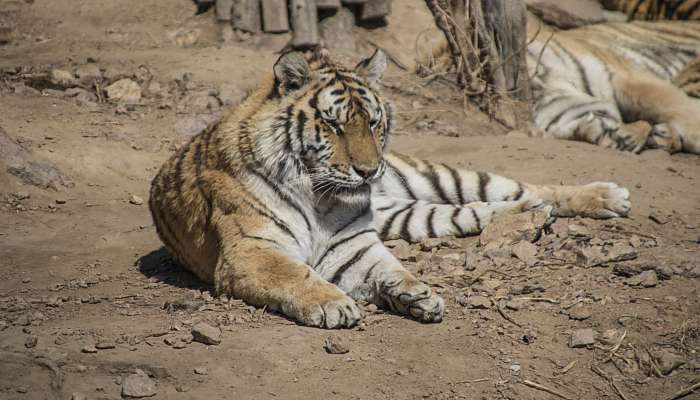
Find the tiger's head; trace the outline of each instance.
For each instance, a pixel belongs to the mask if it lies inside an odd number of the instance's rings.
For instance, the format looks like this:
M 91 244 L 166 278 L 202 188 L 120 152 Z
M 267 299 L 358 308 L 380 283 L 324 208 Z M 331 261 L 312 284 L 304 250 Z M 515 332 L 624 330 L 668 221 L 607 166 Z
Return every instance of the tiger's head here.
M 291 136 L 290 142 L 294 152 L 317 192 L 326 191 L 349 194 L 368 191 L 371 183 L 380 178 L 384 170 L 383 152 L 387 144 L 391 125 L 391 108 L 378 92 L 378 84 L 386 68 L 386 56 L 378 49 L 372 56 L 362 61 L 354 69 L 347 69 L 330 61 L 324 52 L 318 52 L 308 58 L 297 52 L 286 53 L 279 58 L 274 67 L 275 92 L 281 98 L 280 110 L 285 110 L 288 115 L 287 129 Z

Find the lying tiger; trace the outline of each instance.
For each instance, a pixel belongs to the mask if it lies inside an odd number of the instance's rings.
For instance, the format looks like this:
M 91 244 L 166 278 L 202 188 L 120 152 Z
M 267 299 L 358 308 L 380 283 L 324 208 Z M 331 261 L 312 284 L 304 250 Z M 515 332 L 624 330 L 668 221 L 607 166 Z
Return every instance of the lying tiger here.
M 700 102 L 689 96 L 696 96 L 697 63 L 683 69 L 700 55 L 700 22 L 667 21 L 597 24 L 566 31 L 549 31 L 546 27 L 536 34 L 541 24 L 531 16 L 528 23 L 529 42 L 527 59 L 534 99 L 533 115 L 536 126 L 547 136 L 562 139 L 578 140 L 622 150 L 637 152 L 650 148 L 659 148 L 672 152 L 684 152 L 700 154 Z M 681 85 L 688 93 L 675 85 Z
M 700 20 L 700 0 L 600 0 L 600 3 L 607 9 L 624 12 L 630 20 Z
M 597 182 L 582 186 L 535 186 L 484 172 L 472 172 L 385 151 L 393 122 L 390 104 L 380 95 L 377 84 L 386 68 L 386 57 L 380 50 L 351 70 L 333 63 L 323 51 L 309 58 L 293 52 L 282 55 L 273 67 L 274 76 L 267 80 L 216 127 L 194 137 L 166 162 L 152 182 L 149 205 L 159 236 L 176 260 L 207 282 L 213 283 L 216 290 L 253 304 L 274 309 L 304 324 L 327 328 L 353 327 L 362 317 L 356 301 L 363 300 L 423 322 L 438 322 L 443 318 L 444 301 L 407 271 L 382 243 L 382 239 L 403 238 L 411 242 L 433 237 L 478 234 L 497 214 L 519 212 L 551 201 L 571 215 L 607 218 L 627 215 L 630 209 L 629 191 L 612 183 Z

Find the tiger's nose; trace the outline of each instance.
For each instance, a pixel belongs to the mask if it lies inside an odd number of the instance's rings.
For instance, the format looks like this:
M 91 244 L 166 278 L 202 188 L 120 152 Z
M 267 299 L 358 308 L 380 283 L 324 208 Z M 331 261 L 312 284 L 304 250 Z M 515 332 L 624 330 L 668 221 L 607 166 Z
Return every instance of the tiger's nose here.
M 369 167 L 361 166 L 353 166 L 352 168 L 357 175 L 366 180 L 373 178 L 376 174 L 378 170 L 378 168 Z

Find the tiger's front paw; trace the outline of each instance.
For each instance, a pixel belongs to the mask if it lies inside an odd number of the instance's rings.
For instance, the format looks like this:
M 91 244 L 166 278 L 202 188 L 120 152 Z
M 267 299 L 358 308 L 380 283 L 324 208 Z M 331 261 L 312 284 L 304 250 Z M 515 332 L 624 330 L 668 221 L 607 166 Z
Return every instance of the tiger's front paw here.
M 444 310 L 444 302 L 442 298 L 433 292 L 430 287 L 416 279 L 407 272 L 404 272 L 395 276 L 380 284 L 380 296 L 387 304 L 391 310 L 401 314 L 409 316 L 423 323 L 433 323 L 442 321 Z
M 651 125 L 648 122 L 639 120 L 633 123 L 623 124 L 617 129 L 608 131 L 599 139 L 599 144 L 605 147 L 625 151 L 636 153 L 640 153 L 647 145 L 647 141 L 652 131 Z
M 631 208 L 630 195 L 627 189 L 611 182 L 595 182 L 577 188 L 573 194 L 566 200 L 565 204 L 561 205 L 563 209 L 570 211 L 572 214 L 592 218 L 602 219 L 627 216 Z
M 355 301 L 332 284 L 325 282 L 320 282 L 314 290 L 307 293 L 301 298 L 295 299 L 294 304 L 285 311 L 285 314 L 292 316 L 305 325 L 329 329 L 350 328 L 356 325 L 362 318 L 362 313 Z

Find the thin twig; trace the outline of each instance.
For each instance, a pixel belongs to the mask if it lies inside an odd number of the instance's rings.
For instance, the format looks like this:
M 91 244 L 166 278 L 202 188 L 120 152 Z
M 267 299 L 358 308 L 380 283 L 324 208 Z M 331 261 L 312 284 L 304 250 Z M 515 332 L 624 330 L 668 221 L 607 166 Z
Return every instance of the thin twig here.
M 693 393 L 696 390 L 700 389 L 700 382 L 699 382 L 685 389 L 682 389 L 678 391 L 666 399 L 667 400 L 676 400 L 684 397 L 688 395 Z
M 506 314 L 499 302 L 495 301 L 496 300 L 491 299 L 491 301 L 493 305 L 501 316 L 505 319 L 518 327 L 522 327 L 522 325 L 515 321 L 513 318 Z
M 529 301 L 540 302 L 547 302 L 553 304 L 560 304 L 560 301 L 554 299 L 543 297 L 520 297 L 516 299 Z
M 523 380 L 522 383 L 527 386 L 533 388 L 546 392 L 566 400 L 573 400 L 573 399 L 555 390 L 540 384 L 527 380 Z
M 477 379 L 471 380 L 466 380 L 453 382 L 453 384 L 468 384 L 482 382 L 488 381 L 491 379 L 489 378 L 481 378 Z
M 575 366 L 578 361 L 579 360 L 574 360 L 572 361 L 559 371 L 557 371 L 556 370 L 555 375 L 562 375 L 567 373 Z
M 601 370 L 597 365 L 591 365 L 591 370 L 609 383 L 618 396 L 623 400 L 629 400 L 617 385 L 614 379 Z

